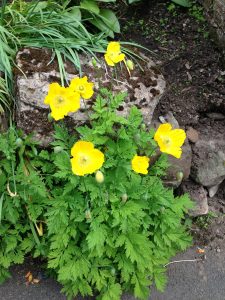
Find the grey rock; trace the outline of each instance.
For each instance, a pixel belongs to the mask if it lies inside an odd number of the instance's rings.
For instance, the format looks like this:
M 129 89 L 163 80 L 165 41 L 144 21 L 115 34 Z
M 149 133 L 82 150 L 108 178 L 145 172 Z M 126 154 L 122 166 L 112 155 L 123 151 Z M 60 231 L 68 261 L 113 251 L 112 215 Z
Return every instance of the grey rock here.
M 191 196 L 190 197 L 195 204 L 195 207 L 191 210 L 189 211 L 189 215 L 193 217 L 200 216 L 198 215 L 203 215 L 207 214 L 209 209 L 208 206 L 207 192 L 206 191 L 202 186 L 191 181 L 187 181 L 182 183 L 181 189 L 183 193 L 187 193 Z
M 191 177 L 197 182 L 204 186 L 209 187 L 217 185 L 221 183 L 225 178 L 225 133 L 218 133 L 216 128 L 210 127 L 208 131 L 201 134 L 200 138 L 192 148 L 193 150 L 193 161 L 191 171 Z
M 224 120 L 225 119 L 225 115 L 221 113 L 217 113 L 213 112 L 212 113 L 208 113 L 206 114 L 207 116 L 208 117 L 215 120 Z
M 189 127 L 186 132 L 188 140 L 193 143 L 196 143 L 199 139 L 199 135 L 198 131 L 191 127 Z
M 46 120 L 50 109 L 43 102 L 48 90 L 49 83 L 54 82 L 60 82 L 60 74 L 57 69 L 57 63 L 51 60 L 51 52 L 45 49 L 41 49 L 25 48 L 17 53 L 16 60 L 17 65 L 24 73 L 18 72 L 15 75 L 17 95 L 17 126 L 22 129 L 27 133 L 34 132 L 34 137 L 40 141 L 43 146 L 47 146 L 52 139 L 53 126 Z M 82 69 L 88 77 L 89 81 L 94 82 L 96 96 L 99 87 L 99 82 L 101 82 L 101 87 L 108 87 L 114 92 L 126 92 L 128 95 L 124 103 L 119 109 L 118 114 L 125 116 L 129 113 L 130 108 L 134 105 L 140 108 L 146 125 L 150 125 L 155 108 L 165 90 L 165 81 L 163 75 L 158 71 L 154 62 L 142 54 L 141 55 L 145 60 L 143 73 L 137 66 L 131 73 L 131 78 L 124 65 L 121 73 L 118 68 L 116 79 L 112 72 L 113 68 L 109 68 L 105 65 L 103 55 L 99 61 L 96 70 L 91 63 L 91 57 L 82 55 L 80 57 Z M 81 100 L 81 109 L 77 112 L 66 117 L 65 120 L 70 128 L 87 122 L 87 109 L 90 113 L 95 96 L 91 100 L 85 102 L 86 106 Z M 65 66 L 67 73 L 68 82 L 74 77 L 79 76 L 79 72 L 66 61 Z
M 214 35 L 215 35 L 215 39 L 218 43 L 218 45 L 222 47 L 224 50 L 225 46 L 225 0 L 202 0 L 203 4 L 206 10 L 206 15 L 208 20 L 212 27 L 211 30 Z
M 220 184 L 215 185 L 210 187 L 208 187 L 208 193 L 210 198 L 214 197 L 216 194 L 219 188 Z
M 0 115 L 0 132 L 6 132 L 8 128 L 8 120 L 7 116 L 5 112 L 1 112 Z

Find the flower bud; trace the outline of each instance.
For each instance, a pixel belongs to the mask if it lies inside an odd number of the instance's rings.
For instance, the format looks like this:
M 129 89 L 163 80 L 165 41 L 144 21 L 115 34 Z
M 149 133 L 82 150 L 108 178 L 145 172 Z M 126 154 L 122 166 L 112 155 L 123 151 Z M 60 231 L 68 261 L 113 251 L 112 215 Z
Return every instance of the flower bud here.
M 92 64 L 95 69 L 97 66 L 97 62 L 95 58 L 93 56 L 92 59 Z
M 90 220 L 92 218 L 90 209 L 87 209 L 85 212 L 85 216 L 87 220 Z
M 183 172 L 179 171 L 181 172 L 177 172 L 176 175 L 176 179 L 181 182 L 183 178 L 184 175 Z
M 127 201 L 128 197 L 128 196 L 125 192 L 123 195 L 122 193 L 121 199 L 122 197 L 122 202 L 125 203 Z
M 63 148 L 61 146 L 57 146 L 55 147 L 54 148 L 54 153 L 58 153 L 62 152 Z
M 48 121 L 51 122 L 54 120 L 52 116 L 51 117 L 51 113 L 49 113 L 48 116 Z
M 134 66 L 133 61 L 129 60 L 127 60 L 126 63 L 127 66 L 130 71 L 134 70 Z
M 15 142 L 16 146 L 21 147 L 23 143 L 23 140 L 21 138 L 17 138 Z
M 144 130 L 146 130 L 146 126 L 143 122 L 141 125 L 141 129 Z
M 143 200 L 147 201 L 148 199 L 148 193 L 146 193 L 142 196 L 143 198 Z
M 111 275 L 114 276 L 115 276 L 116 272 L 116 270 L 113 266 L 110 271 Z
M 104 182 L 104 176 L 102 172 L 98 170 L 95 175 L 95 178 L 98 184 L 99 182 L 100 184 Z

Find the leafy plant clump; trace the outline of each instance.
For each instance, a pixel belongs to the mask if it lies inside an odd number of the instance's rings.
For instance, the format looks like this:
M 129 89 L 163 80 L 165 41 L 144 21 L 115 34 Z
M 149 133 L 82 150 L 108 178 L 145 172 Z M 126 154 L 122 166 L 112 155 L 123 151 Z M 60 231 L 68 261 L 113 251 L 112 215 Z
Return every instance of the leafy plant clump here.
M 54 139 L 49 150 L 39 149 L 30 136 L 26 137 L 22 133 L 10 128 L 8 132 L 1 135 L 0 153 L 1 157 L 0 166 L 0 218 L 1 222 L 0 231 L 0 282 L 9 276 L 8 267 L 15 263 L 22 263 L 28 253 L 35 257 L 40 256 L 48 261 L 48 268 L 55 273 L 69 300 L 79 293 L 83 295 L 98 295 L 96 299 L 120 299 L 123 291 L 133 292 L 138 299 L 146 299 L 149 294 L 149 286 L 154 283 L 159 290 L 163 290 L 166 284 L 165 265 L 176 252 L 184 249 L 190 244 L 191 240 L 182 221 L 186 212 L 192 205 L 188 196 L 174 197 L 173 191 L 164 187 L 161 178 L 167 167 L 166 155 L 162 154 L 154 164 L 151 160 L 157 146 L 153 138 L 155 133 L 146 129 L 140 112 L 136 107 L 132 107 L 127 118 L 117 114 L 117 110 L 124 100 L 126 94 L 113 95 L 110 91 L 103 89 L 99 93 L 93 107 L 93 111 L 90 115 L 90 124 L 76 128 L 73 134 L 68 132 L 62 122 L 56 125 Z M 104 156 L 104 162 L 99 172 L 81 176 L 74 175 L 71 168 L 71 147 L 81 140 L 91 142 Z M 150 164 L 148 172 L 140 174 L 131 163 L 132 158 L 137 154 L 150 157 Z M 79 163 L 85 165 L 86 161 L 82 159 Z

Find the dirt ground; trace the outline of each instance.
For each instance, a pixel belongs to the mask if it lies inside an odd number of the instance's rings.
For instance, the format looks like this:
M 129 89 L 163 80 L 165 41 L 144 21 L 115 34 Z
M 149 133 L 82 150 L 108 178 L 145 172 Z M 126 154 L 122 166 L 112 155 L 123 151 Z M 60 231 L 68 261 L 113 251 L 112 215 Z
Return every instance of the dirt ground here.
M 167 83 L 166 93 L 161 100 L 155 112 L 156 117 L 171 110 L 181 126 L 185 128 L 191 126 L 197 130 L 213 126 L 224 133 L 225 127 L 225 61 L 221 51 L 215 43 L 205 16 L 201 6 L 197 4 L 195 7 L 189 10 L 178 6 L 172 6 L 170 1 L 153 0 L 151 1 L 143 1 L 132 7 L 128 7 L 121 12 L 122 24 L 122 40 L 131 40 L 139 43 L 151 50 L 154 58 L 158 63 Z M 225 235 L 225 223 L 224 219 L 225 207 L 225 182 L 214 197 L 209 199 L 209 208 L 210 212 L 209 216 L 194 219 L 194 224 L 192 230 L 196 245 L 201 244 L 217 247 L 217 242 L 213 243 L 216 237 L 223 239 Z

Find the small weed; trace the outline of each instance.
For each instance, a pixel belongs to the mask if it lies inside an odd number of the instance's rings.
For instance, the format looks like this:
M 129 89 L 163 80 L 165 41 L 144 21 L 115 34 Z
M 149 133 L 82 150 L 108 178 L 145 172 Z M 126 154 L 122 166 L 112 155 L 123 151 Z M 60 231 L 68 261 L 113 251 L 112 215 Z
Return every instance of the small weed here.
M 173 16 L 177 16 L 177 12 L 176 8 L 177 8 L 175 4 L 174 3 L 170 3 L 167 7 L 167 9 L 172 15 Z
M 198 21 L 201 22 L 205 22 L 205 18 L 203 14 L 203 8 L 200 6 L 195 4 L 195 5 L 192 6 L 189 10 L 189 14 L 193 17 Z
M 207 229 L 208 227 L 212 222 L 214 218 L 218 217 L 218 216 L 215 212 L 209 211 L 210 212 L 206 215 L 200 216 L 195 219 L 195 224 L 199 227 L 203 229 Z

